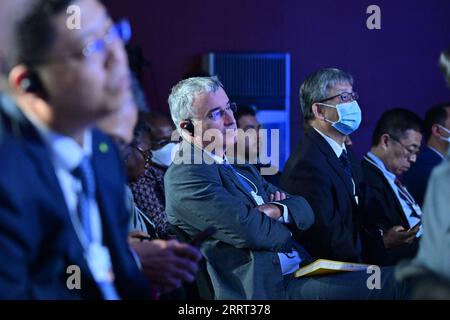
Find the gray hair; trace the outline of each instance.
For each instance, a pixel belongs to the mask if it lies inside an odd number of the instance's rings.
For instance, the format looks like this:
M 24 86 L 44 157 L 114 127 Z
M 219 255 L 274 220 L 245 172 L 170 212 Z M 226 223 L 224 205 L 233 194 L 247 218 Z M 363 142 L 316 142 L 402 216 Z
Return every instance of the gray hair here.
M 193 118 L 197 115 L 193 107 L 194 100 L 197 96 L 204 93 L 216 92 L 219 88 L 223 88 L 223 86 L 216 76 L 211 77 L 195 77 L 184 80 L 180 82 L 172 88 L 168 101 L 172 119 L 178 129 L 179 129 L 179 123 L 184 120 Z
M 310 121 L 314 119 L 314 114 L 312 110 L 312 105 L 317 102 L 328 98 L 330 89 L 336 85 L 342 83 L 347 83 L 353 86 L 353 77 L 341 70 L 334 68 L 324 68 L 314 73 L 307 78 L 300 87 L 300 101 L 302 109 L 304 125 L 308 125 Z
M 441 53 L 439 61 L 439 64 L 443 72 L 449 86 L 450 86 L 450 48 L 448 48 Z

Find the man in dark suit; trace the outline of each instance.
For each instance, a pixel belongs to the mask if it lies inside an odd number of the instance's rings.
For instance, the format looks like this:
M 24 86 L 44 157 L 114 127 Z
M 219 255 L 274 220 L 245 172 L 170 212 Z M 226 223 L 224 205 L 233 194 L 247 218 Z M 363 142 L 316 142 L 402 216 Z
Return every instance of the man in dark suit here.
M 173 88 L 169 100 L 172 117 L 184 141 L 165 177 L 167 213 L 170 222 L 191 236 L 209 227 L 215 227 L 218 231 L 202 246 L 216 298 L 221 299 L 369 299 L 401 297 L 405 288 L 396 286 L 392 276 L 392 269 L 381 270 L 382 290 L 368 290 L 366 271 L 319 277 L 293 278 L 298 267 L 311 261 L 309 255 L 302 246 L 293 240 L 293 236 L 299 238 L 313 223 L 314 217 L 311 208 L 304 198 L 287 194 L 270 184 L 250 165 L 231 165 L 225 151 L 236 143 L 236 122 L 233 115 L 235 104 L 231 103 L 220 82 L 215 78 L 198 78 L 183 80 Z
M 129 95 L 129 73 L 123 43 L 129 36 L 127 25 L 112 23 L 103 6 L 97 0 L 35 0 L 15 13 L 27 12 L 15 22 L 10 35 L 0 38 L 8 40 L 1 45 L 13 49 L 0 52 L 3 67 L 1 73 L 2 85 L 8 82 L 7 95 L 2 98 L 0 137 L 0 166 L 3 172 L 0 178 L 0 282 L 0 299 L 150 299 L 152 293 L 147 280 L 142 276 L 136 260 L 127 243 L 129 217 L 125 209 L 123 168 L 115 147 L 108 138 L 93 127 L 96 122 L 118 109 Z M 84 13 L 78 17 L 83 28 L 68 28 L 67 7 L 74 4 Z
M 446 156 L 449 149 L 450 135 L 450 103 L 444 103 L 433 107 L 426 113 L 424 121 L 424 133 L 427 144 L 418 155 L 416 161 L 407 172 L 403 175 L 403 181 L 414 198 L 420 206 L 422 206 L 430 175 L 432 171 Z
M 363 228 L 363 217 L 361 211 L 361 204 L 363 200 L 362 179 L 359 164 L 352 153 L 345 144 L 346 137 L 359 128 L 361 120 L 361 111 L 356 100 L 358 96 L 353 90 L 353 78 L 343 71 L 336 69 L 321 69 L 308 77 L 302 85 L 300 91 L 301 104 L 303 113 L 305 134 L 300 145 L 287 162 L 281 181 L 281 187 L 290 193 L 302 196 L 309 202 L 316 216 L 315 222 L 311 228 L 302 234 L 299 240 L 314 257 L 318 257 L 344 261 L 363 261 L 362 241 L 371 257 L 367 261 L 378 263 L 384 262 L 384 257 L 380 236 L 370 229 Z
M 367 154 L 362 162 L 362 167 L 367 187 L 365 206 L 365 210 L 368 217 L 383 233 L 384 244 L 391 263 L 395 263 L 404 258 L 413 257 L 417 250 L 421 219 L 421 209 L 406 187 L 400 182 L 399 177 L 408 170 L 415 161 L 421 144 L 422 134 L 422 120 L 414 113 L 404 109 L 392 109 L 383 114 L 377 124 L 373 134 L 371 151 Z

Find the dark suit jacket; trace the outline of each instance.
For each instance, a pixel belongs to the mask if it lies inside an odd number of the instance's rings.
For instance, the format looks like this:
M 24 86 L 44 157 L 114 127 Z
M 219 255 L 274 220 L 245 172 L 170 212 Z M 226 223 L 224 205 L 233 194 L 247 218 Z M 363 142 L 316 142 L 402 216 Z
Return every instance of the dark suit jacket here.
M 415 164 L 403 175 L 402 181 L 407 187 L 409 191 L 419 205 L 422 207 L 430 175 L 433 168 L 440 164 L 443 159 L 434 151 L 427 147 L 424 147 L 420 154 L 419 154 Z
M 380 170 L 368 161 L 364 159 L 361 164 L 367 186 L 366 190 L 365 205 L 365 211 L 369 219 L 382 230 L 385 232 L 395 226 L 402 226 L 406 229 L 409 229 L 409 224 L 403 212 L 402 206 L 388 181 Z M 418 248 L 418 238 L 410 245 L 405 245 L 388 250 L 387 253 L 392 264 L 396 263 L 402 259 L 407 258 L 414 257 Z
M 270 218 L 255 209 L 256 203 L 231 170 L 220 164 L 214 164 L 212 159 L 200 150 L 183 141 L 181 152 L 175 158 L 174 162 L 165 175 L 166 209 L 170 223 L 180 228 L 191 236 L 211 226 L 218 230 L 201 248 L 207 262 L 207 267 L 217 299 L 285 299 L 285 289 L 277 252 L 290 252 L 293 247 L 298 250 L 304 263 L 311 262 L 306 251 L 292 240 L 291 232 L 297 233 L 307 229 L 312 223 L 314 218 L 311 208 L 303 198 L 294 196 L 280 202 L 288 207 L 292 225 L 286 225 Z M 269 195 L 279 189 L 266 182 L 251 164 L 234 167 L 253 182 L 258 189 L 258 193 L 267 203 Z M 197 164 L 191 164 L 194 158 L 198 160 Z M 179 163 L 184 155 L 185 163 Z
M 363 256 L 367 256 L 366 262 L 385 264 L 376 256 L 382 248 L 381 236 L 363 223 L 364 219 L 361 211 L 354 198 L 351 181 L 345 176 L 344 168 L 329 144 L 316 130 L 310 128 L 305 134 L 300 145 L 288 160 L 281 178 L 281 187 L 290 193 L 303 196 L 311 206 L 315 215 L 315 223 L 311 228 L 302 234 L 299 240 L 315 258 L 324 258 L 336 260 L 357 262 L 361 261 Z M 352 152 L 348 150 L 349 157 L 352 169 L 352 173 L 360 205 L 363 200 L 364 188 L 360 167 Z M 356 245 L 360 238 L 364 252 Z
M 96 285 L 84 259 L 82 247 L 75 233 L 61 189 L 52 165 L 49 153 L 37 132 L 31 124 L 12 103 L 8 103 L 0 113 L 0 166 L 1 170 L 0 181 L 0 299 L 101 299 L 101 294 Z M 126 242 L 129 219 L 125 209 L 124 196 L 125 180 L 121 163 L 114 145 L 98 131 L 93 132 L 93 165 L 96 177 L 98 203 L 102 221 L 104 243 L 109 248 L 116 280 L 115 284 L 121 298 L 148 299 L 150 290 L 139 270 Z M 68 290 L 66 283 L 68 279 L 67 268 L 72 265 L 80 266 L 82 290 Z M 109 148 L 107 152 L 101 152 L 99 147 L 100 143 L 106 143 Z

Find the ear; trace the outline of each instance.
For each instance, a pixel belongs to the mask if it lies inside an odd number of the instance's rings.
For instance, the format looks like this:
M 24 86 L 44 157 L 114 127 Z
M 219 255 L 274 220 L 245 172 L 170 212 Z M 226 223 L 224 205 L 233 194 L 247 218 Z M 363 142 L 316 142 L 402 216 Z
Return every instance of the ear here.
M 390 140 L 389 135 L 385 133 L 385 134 L 382 135 L 380 139 L 380 146 L 384 148 L 385 149 L 387 149 L 389 145 L 390 141 L 388 140 Z
M 184 130 L 186 130 L 186 128 L 189 124 L 189 122 L 185 120 L 184 120 L 179 123 L 179 127 Z
M 29 74 L 29 69 L 24 65 L 16 65 L 10 72 L 8 76 L 8 81 L 11 92 L 18 94 L 22 94 L 26 93 L 26 91 L 23 86 L 23 83 L 27 78 Z
M 319 104 L 318 103 L 314 103 L 312 106 L 312 112 L 313 112 L 316 119 L 325 120 L 326 116 L 325 115 L 324 108 L 321 108 Z
M 438 124 L 433 124 L 431 128 L 431 135 L 436 137 L 440 137 L 441 135 L 439 134 L 440 130 L 440 126 L 439 128 Z
M 184 120 L 179 123 L 180 128 L 185 131 L 189 134 L 189 136 L 193 137 L 195 132 L 194 126 L 191 120 Z

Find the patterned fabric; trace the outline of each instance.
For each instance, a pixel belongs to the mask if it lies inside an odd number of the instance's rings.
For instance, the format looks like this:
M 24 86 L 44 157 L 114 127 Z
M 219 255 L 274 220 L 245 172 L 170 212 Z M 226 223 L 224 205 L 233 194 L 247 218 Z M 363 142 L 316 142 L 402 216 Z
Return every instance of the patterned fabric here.
M 155 166 L 149 166 L 144 173 L 136 182 L 130 183 L 130 187 L 132 191 L 136 205 L 143 213 L 149 217 L 151 221 L 155 223 L 158 234 L 161 238 L 165 238 L 169 237 L 167 216 L 165 210 L 164 176 L 165 171 Z

